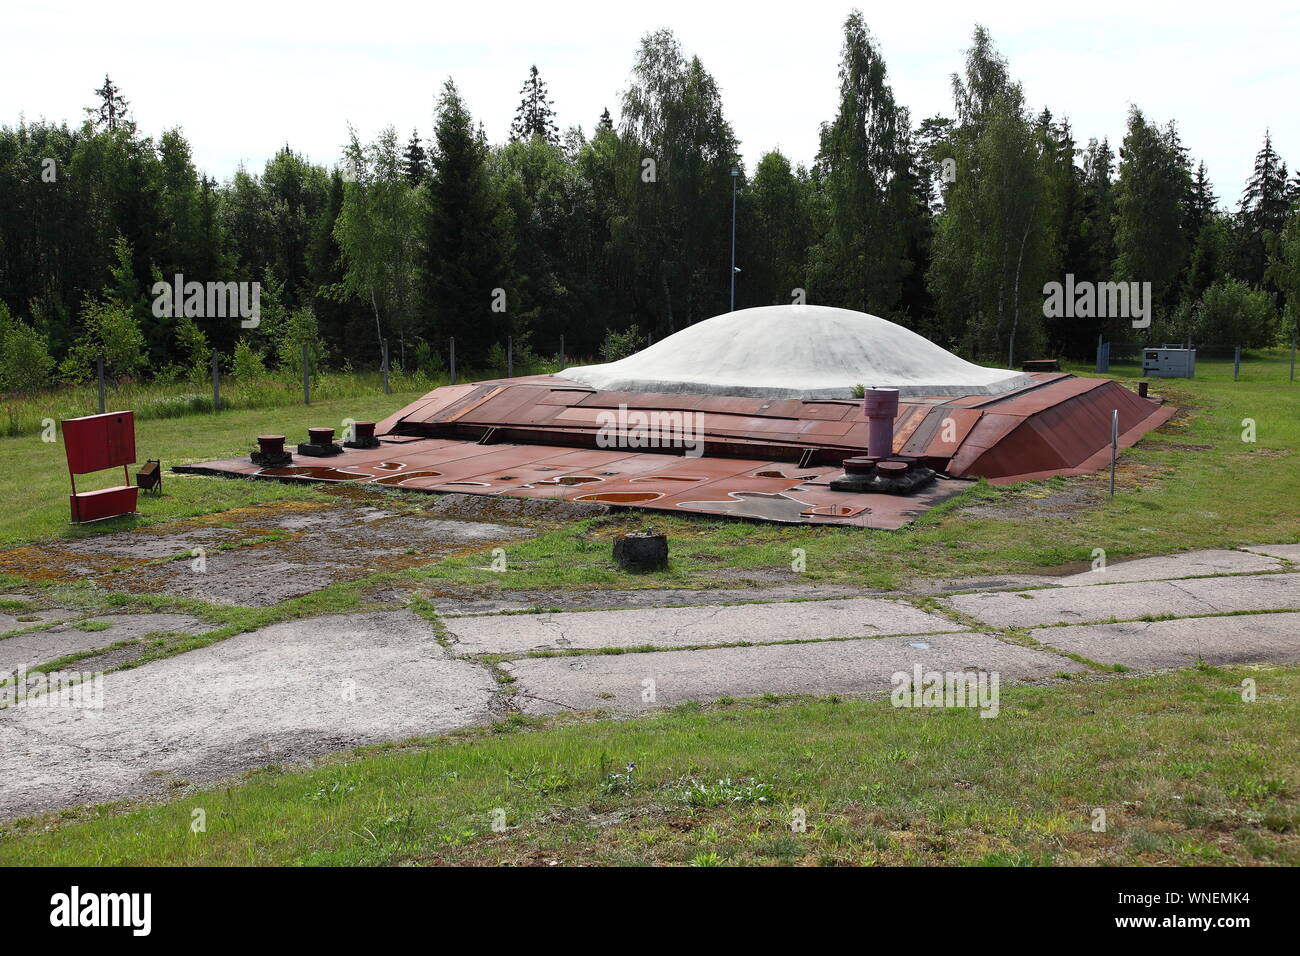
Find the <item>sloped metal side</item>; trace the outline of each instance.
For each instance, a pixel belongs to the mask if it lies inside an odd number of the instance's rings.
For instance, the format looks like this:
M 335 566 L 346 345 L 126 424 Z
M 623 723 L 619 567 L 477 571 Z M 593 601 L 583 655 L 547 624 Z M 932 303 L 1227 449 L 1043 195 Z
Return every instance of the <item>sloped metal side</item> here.
M 1082 474 L 1097 469 L 1108 457 L 1113 413 L 1118 411 L 1121 447 L 1130 447 L 1144 434 L 1160 426 L 1172 416 L 1174 409 L 1140 397 L 1112 380 L 1092 380 L 1100 383 L 1089 389 L 1075 389 L 1052 404 L 1036 400 L 1031 407 L 1016 407 L 1014 401 L 998 409 L 1009 420 L 1019 417 L 1020 421 L 984 447 L 968 444 L 954 458 L 951 473 L 962 477 L 984 477 L 1001 484 L 1056 475 Z

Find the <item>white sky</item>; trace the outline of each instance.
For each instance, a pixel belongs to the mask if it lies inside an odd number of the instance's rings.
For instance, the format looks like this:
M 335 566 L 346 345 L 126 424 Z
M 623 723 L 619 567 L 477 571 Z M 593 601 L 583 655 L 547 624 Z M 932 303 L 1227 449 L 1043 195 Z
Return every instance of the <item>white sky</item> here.
M 687 55 L 698 54 L 720 84 L 724 105 L 750 171 L 763 151 L 777 146 L 795 161 L 810 162 L 816 153 L 818 124 L 835 113 L 841 24 L 854 0 L 731 3 L 642 0 L 421 3 L 229 2 L 210 4 L 5 0 L 0 20 L 0 123 L 13 125 L 20 115 L 79 123 L 106 71 L 122 88 L 146 134 L 182 125 L 201 169 L 224 180 L 242 160 L 255 172 L 284 143 L 328 166 L 338 160 L 349 120 L 366 137 L 392 123 L 405 141 L 413 127 L 428 139 L 434 95 L 451 74 L 493 142 L 504 140 L 529 64 L 536 63 L 553 96 L 561 128 L 580 123 L 588 134 L 604 106 L 615 116 L 640 36 L 665 25 L 675 31 Z M 858 1 L 884 52 L 896 98 L 919 119 L 952 112 L 949 75 L 959 69 L 975 21 L 986 24 L 1036 112 L 1043 106 L 1070 119 L 1081 146 L 1089 136 L 1108 136 L 1117 148 L 1130 101 L 1158 122 L 1175 118 L 1194 160 L 1204 159 L 1219 196 L 1234 208 L 1267 126 L 1292 172 L 1300 160 L 1300 3 L 1288 2 L 1179 3 L 1097 0 L 1069 5 L 936 0 L 878 3 Z

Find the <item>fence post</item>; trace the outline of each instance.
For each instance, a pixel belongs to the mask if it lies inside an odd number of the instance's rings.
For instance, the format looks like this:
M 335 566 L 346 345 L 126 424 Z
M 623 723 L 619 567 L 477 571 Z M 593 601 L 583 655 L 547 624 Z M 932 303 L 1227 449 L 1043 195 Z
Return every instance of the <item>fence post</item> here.
M 211 372 L 213 392 L 213 402 L 214 412 L 220 411 L 219 380 L 219 355 L 215 347 L 212 352 L 211 363 Z
M 1112 415 L 1111 444 L 1110 469 L 1110 496 L 1113 497 L 1115 493 L 1115 484 L 1116 462 L 1118 446 L 1118 411 L 1116 408 Z
M 1293 383 L 1295 379 L 1296 350 L 1297 346 L 1297 336 L 1293 333 L 1291 341 L 1290 368 L 1289 378 Z
M 457 381 L 455 342 L 454 337 L 449 337 L 449 358 L 450 384 L 455 385 Z
M 381 341 L 382 355 L 383 388 L 385 394 L 390 394 L 389 368 L 390 364 L 389 359 L 389 348 L 387 340 L 385 339 Z
M 565 344 L 564 335 L 560 334 L 559 357 L 559 363 L 562 369 L 565 364 Z
M 508 378 L 513 377 L 513 351 L 512 336 L 507 336 L 507 356 L 506 377 Z
M 304 403 L 310 405 L 310 382 L 309 351 L 308 344 L 304 342 L 302 348 L 303 382 Z
M 1234 347 L 1234 381 L 1238 380 L 1239 376 L 1241 352 L 1241 348 L 1239 345 Z
M 97 357 L 98 404 L 98 410 L 100 414 L 104 414 L 106 409 L 105 400 L 105 384 L 104 357 L 103 353 L 99 353 Z

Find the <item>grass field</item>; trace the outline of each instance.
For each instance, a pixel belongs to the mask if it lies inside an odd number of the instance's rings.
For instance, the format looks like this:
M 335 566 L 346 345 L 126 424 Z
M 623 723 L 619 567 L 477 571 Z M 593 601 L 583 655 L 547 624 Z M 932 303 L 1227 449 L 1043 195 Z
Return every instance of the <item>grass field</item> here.
M 898 533 L 863 529 L 786 527 L 655 513 L 622 512 L 611 518 L 577 523 L 511 548 L 508 573 L 485 572 L 474 556 L 443 562 L 423 572 L 430 580 L 489 588 L 596 587 L 628 584 L 605 560 L 608 539 L 628 527 L 649 523 L 673 540 L 673 562 L 665 573 L 637 578 L 643 583 L 710 584 L 710 572 L 788 572 L 795 547 L 806 551 L 806 578 L 890 588 L 913 576 L 960 576 L 1025 572 L 1089 559 L 1094 548 L 1103 548 L 1110 559 L 1199 548 L 1295 540 L 1300 536 L 1300 458 L 1300 384 L 1288 384 L 1287 354 L 1279 349 L 1243 363 L 1242 380 L 1233 382 L 1231 362 L 1200 362 L 1197 380 L 1156 382 L 1153 387 L 1184 412 L 1121 456 L 1120 495 L 1104 501 L 1105 479 L 1100 475 L 1028 483 L 1004 489 L 981 484 Z M 274 483 L 168 476 L 162 499 L 142 498 L 141 515 L 78 529 L 67 524 L 66 474 L 62 447 L 33 435 L 0 439 L 0 491 L 10 506 L 0 516 L 0 547 L 56 536 L 101 533 L 139 524 L 318 492 Z M 340 424 L 345 417 L 378 419 L 423 393 L 421 389 L 384 395 L 378 390 L 304 405 L 286 395 L 287 405 L 139 421 L 137 446 L 140 457 L 161 457 L 165 465 L 246 453 L 255 435 L 268 429 L 295 436 L 311 424 Z M 1116 365 L 1112 377 L 1136 379 L 1139 369 Z M 86 490 L 116 480 L 107 473 L 81 483 Z M 1255 442 L 1243 441 L 1244 419 L 1254 421 Z
M 631 720 L 547 725 L 522 719 L 483 731 L 381 748 L 303 772 L 257 771 L 237 785 L 191 792 L 178 780 L 178 798 L 162 806 L 101 808 L 0 825 L 0 865 L 183 865 L 552 864 L 680 865 L 857 864 L 1043 865 L 1060 864 L 1300 864 L 1300 755 L 1293 742 L 1300 711 L 1300 668 L 1192 669 L 1153 676 L 1119 676 L 1003 689 L 1001 716 L 986 721 L 969 709 L 903 710 L 883 701 L 765 699 L 691 707 Z M 1260 688 L 1255 702 L 1243 702 L 1240 683 L 1248 675 Z M 805 814 L 806 832 L 792 830 L 796 809 Z M 1092 828 L 1104 810 L 1105 832 Z M 206 829 L 194 831 L 197 810 Z
M 265 769 L 229 786 L 199 791 L 182 780 L 166 805 L 97 807 L 0 825 L 0 864 L 500 863 L 723 864 L 1149 864 L 1300 863 L 1300 759 L 1295 748 L 1300 668 L 1191 669 L 1148 676 L 1100 675 L 1003 688 L 1002 716 L 988 721 L 967 710 L 896 710 L 883 701 L 822 699 L 726 701 L 622 721 L 586 715 L 546 721 L 517 717 L 485 730 L 369 750 L 306 770 Z M 428 593 L 444 589 L 711 586 L 789 578 L 792 549 L 806 550 L 806 579 L 895 588 L 912 578 L 1029 572 L 1086 560 L 1100 547 L 1110 558 L 1300 539 L 1300 386 L 1288 383 L 1287 355 L 1279 351 L 1243 362 L 1241 381 L 1232 381 L 1232 363 L 1199 362 L 1197 380 L 1153 384 L 1183 412 L 1121 457 L 1119 496 L 1107 499 L 1104 476 L 1085 476 L 997 488 L 982 483 L 897 533 L 854 528 L 802 528 L 627 511 L 547 529 L 536 538 L 509 546 L 507 573 L 488 572 L 474 554 L 338 585 L 270 608 L 216 607 L 164 597 L 105 594 L 81 581 L 47 585 L 43 598 L 66 606 L 185 609 L 223 629 L 157 653 L 169 654 L 277 621 L 358 607 L 366 584 L 383 580 Z M 142 497 L 141 515 L 77 529 L 68 524 L 63 448 L 31 434 L 0 440 L 0 547 L 108 531 L 265 502 L 333 494 L 394 495 L 391 491 L 327 489 L 167 474 L 163 498 Z M 172 464 L 245 453 L 258 432 L 301 433 L 309 425 L 383 417 L 424 390 L 383 393 L 359 388 L 325 400 L 142 419 L 137 425 L 139 455 Z M 667 572 L 633 576 L 612 569 L 608 540 L 643 523 L 670 534 L 673 558 Z M 1243 703 L 1239 684 L 1247 675 L 1260 683 L 1258 701 Z M 806 812 L 807 833 L 790 830 L 795 809 Z M 191 829 L 195 809 L 205 811 L 206 832 Z M 1137 378 L 1136 368 L 1115 365 L 1113 378 Z M 1096 809 L 1106 812 L 1106 832 L 1091 829 Z M 491 827 L 497 809 L 504 811 L 507 830 Z M 1256 441 L 1242 440 L 1248 418 Z

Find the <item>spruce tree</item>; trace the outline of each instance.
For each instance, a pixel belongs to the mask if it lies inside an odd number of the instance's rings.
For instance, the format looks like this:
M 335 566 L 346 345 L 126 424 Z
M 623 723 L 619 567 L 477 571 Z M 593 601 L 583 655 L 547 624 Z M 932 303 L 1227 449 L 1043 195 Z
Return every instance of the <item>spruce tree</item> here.
M 1241 232 L 1241 244 L 1238 255 L 1238 269 L 1242 278 L 1248 282 L 1258 285 L 1263 283 L 1271 250 L 1284 226 L 1289 204 L 1287 192 L 1287 166 L 1273 148 L 1270 132 L 1266 131 L 1265 141 L 1256 158 L 1253 171 L 1243 192 L 1238 219 Z
M 413 188 L 426 181 L 429 172 L 428 165 L 427 153 L 421 142 L 418 131 L 413 130 L 403 158 L 403 169 L 408 182 Z
M 537 65 L 530 67 L 530 74 L 520 91 L 523 98 L 517 110 L 511 125 L 511 141 L 527 140 L 535 135 L 540 136 L 549 143 L 554 144 L 558 143 L 558 129 L 554 119 L 555 113 L 544 82 L 540 77 Z
M 492 345 L 504 346 L 506 336 L 524 331 L 514 323 L 516 286 L 512 272 L 513 252 L 506 212 L 488 170 L 488 149 L 453 81 L 447 80 L 438 101 L 428 208 L 427 251 L 427 301 L 433 332 L 440 338 L 456 336 L 459 357 L 466 362 L 482 362 Z M 495 292 L 504 291 L 504 303 Z M 503 303 L 505 312 L 493 307 Z
M 100 104 L 96 107 L 89 107 L 84 110 L 92 119 L 92 123 L 95 128 L 105 128 L 112 133 L 128 122 L 127 118 L 129 102 L 106 74 L 103 86 L 93 92 L 100 97 Z

